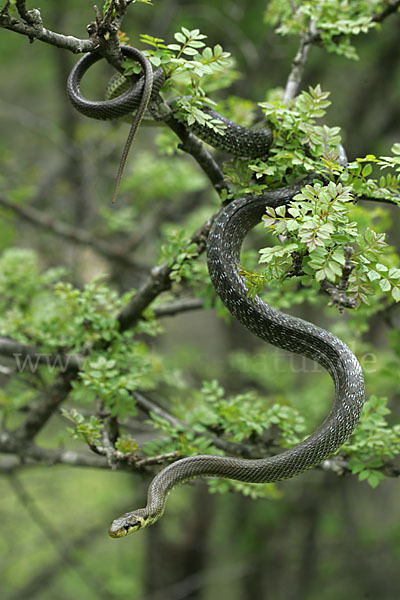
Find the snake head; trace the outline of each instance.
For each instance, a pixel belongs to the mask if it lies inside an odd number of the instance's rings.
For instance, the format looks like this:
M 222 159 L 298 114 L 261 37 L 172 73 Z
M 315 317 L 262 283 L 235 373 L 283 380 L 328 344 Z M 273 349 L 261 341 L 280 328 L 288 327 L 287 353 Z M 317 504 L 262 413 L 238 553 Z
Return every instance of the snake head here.
M 134 513 L 127 513 L 119 518 L 114 520 L 109 528 L 108 533 L 111 537 L 116 538 L 123 537 L 146 526 L 146 520 L 145 518 Z

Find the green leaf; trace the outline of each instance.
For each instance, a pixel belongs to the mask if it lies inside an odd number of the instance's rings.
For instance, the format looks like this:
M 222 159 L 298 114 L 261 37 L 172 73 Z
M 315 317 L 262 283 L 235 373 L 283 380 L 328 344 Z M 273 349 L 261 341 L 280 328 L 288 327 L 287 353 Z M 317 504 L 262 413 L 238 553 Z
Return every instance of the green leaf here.
M 188 46 L 182 50 L 182 53 L 189 56 L 194 56 L 198 54 L 198 50 L 195 49 L 189 46 Z
M 398 268 L 390 268 L 388 273 L 388 277 L 391 279 L 399 279 L 400 277 L 400 269 Z
M 372 487 L 375 488 L 378 486 L 381 481 L 385 479 L 385 475 L 379 471 L 370 471 L 368 476 L 367 479 L 368 484 Z
M 375 266 L 376 269 L 380 272 L 386 272 L 388 271 L 388 267 L 386 265 L 379 263 L 378 262 Z
M 367 273 L 367 275 L 369 280 L 372 281 L 378 280 L 381 279 L 381 275 L 375 271 L 372 270 Z
M 178 32 L 177 31 L 174 35 L 174 38 L 179 42 L 182 44 L 184 44 L 186 43 L 186 39 L 185 37 L 182 33 Z
M 384 292 L 390 291 L 391 287 L 390 281 L 387 279 L 381 279 L 379 283 L 381 290 Z
M 372 168 L 371 164 L 367 164 L 363 167 L 362 171 L 362 175 L 365 177 L 369 176 L 372 172 Z
M 190 47 L 197 48 L 203 48 L 205 45 L 205 43 L 201 41 L 197 40 L 190 40 L 189 45 Z
M 400 155 L 400 142 L 398 142 L 394 144 L 391 149 L 392 153 L 396 155 Z
M 396 287 L 393 287 L 391 292 L 392 296 L 396 302 L 400 302 L 400 287 L 394 286 Z

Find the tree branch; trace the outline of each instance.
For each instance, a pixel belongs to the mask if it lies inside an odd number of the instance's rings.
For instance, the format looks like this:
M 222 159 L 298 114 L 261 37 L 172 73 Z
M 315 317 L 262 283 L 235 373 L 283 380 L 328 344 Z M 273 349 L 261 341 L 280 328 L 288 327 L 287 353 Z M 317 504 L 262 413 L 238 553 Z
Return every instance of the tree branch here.
M 14 455 L 13 459 L 0 463 L 0 471 L 7 472 L 18 469 L 33 466 L 43 465 L 44 464 L 50 466 L 60 464 L 79 467 L 109 469 L 108 463 L 106 459 L 97 455 L 69 450 L 59 450 L 40 447 L 31 443 L 25 444 L 12 433 L 2 430 L 0 433 L 0 453 Z
M 123 331 L 134 326 L 141 316 L 143 312 L 160 293 L 167 290 L 171 287 L 170 275 L 176 262 L 174 260 L 172 263 L 166 262 L 158 267 L 153 268 L 148 276 L 135 295 L 127 305 L 123 308 L 118 317 L 120 328 Z M 191 238 L 188 245 L 197 244 L 197 254 L 201 255 L 204 251 L 206 247 L 206 242 L 212 222 L 216 215 L 215 215 L 205 223 Z
M 394 13 L 399 10 L 400 6 L 400 0 L 389 0 L 388 5 L 380 12 L 375 14 L 372 18 L 373 22 L 380 23 L 390 15 Z
M 108 259 L 128 267 L 137 269 L 139 265 L 126 254 L 103 241 L 97 239 L 89 234 L 85 230 L 70 226 L 62 222 L 55 219 L 51 216 L 28 206 L 20 206 L 7 199 L 3 196 L 0 196 L 0 206 L 11 210 L 24 220 L 29 223 L 35 226 L 48 231 L 56 235 L 81 245 L 85 245 L 91 247 L 100 254 Z
M 28 37 L 31 43 L 37 39 L 54 46 L 68 50 L 74 53 L 90 52 L 96 49 L 96 43 L 92 40 L 85 40 L 77 38 L 73 36 L 68 36 L 51 31 L 44 27 L 39 9 L 34 9 L 26 12 L 26 23 L 11 17 L 8 13 L 7 6 L 0 12 L 0 27 L 7 29 Z M 19 2 L 22 8 L 23 3 Z
M 18 440 L 25 443 L 34 439 L 34 438 L 44 426 L 50 418 L 54 412 L 67 397 L 72 388 L 72 381 L 76 376 L 76 372 L 70 372 L 58 377 L 54 383 L 50 387 L 43 391 L 39 401 L 31 407 L 25 420 L 15 431 L 14 434 Z
M 65 372 L 69 370 L 75 372 L 81 368 L 84 357 L 77 354 L 48 354 L 42 353 L 36 348 L 16 341 L 9 338 L 0 337 L 0 355 L 12 358 L 16 361 L 17 370 L 20 372 L 26 369 L 35 369 L 40 363 L 51 368 L 60 367 Z
M 182 143 L 179 147 L 193 157 L 207 176 L 219 195 L 224 190 L 229 191 L 229 187 L 224 178 L 222 170 L 209 152 L 205 148 L 201 141 L 193 134 L 181 123 L 177 121 L 172 115 L 163 120 L 174 132 L 178 136 Z
M 308 31 L 301 35 L 300 44 L 296 55 L 292 64 L 290 73 L 287 81 L 283 98 L 283 103 L 287 104 L 296 97 L 303 77 L 306 64 L 310 50 L 313 44 L 316 31 L 315 21 L 312 19 Z
M 34 347 L 26 345 L 11 339 L 7 338 L 0 337 L 0 355 L 6 356 L 13 357 L 17 354 L 25 357 L 26 356 L 36 354 L 36 350 Z
M 9 11 L 10 5 L 8 1 L 0 13 L 0 27 L 10 30 L 28 37 L 31 43 L 37 39 L 54 46 L 68 50 L 74 53 L 89 52 L 96 50 L 100 51 L 112 65 L 118 67 L 123 60 L 120 49 L 118 32 L 131 0 L 112 0 L 106 13 L 103 17 L 95 5 L 96 20 L 86 27 L 91 39 L 85 40 L 71 36 L 67 36 L 49 30 L 44 27 L 39 9 L 27 10 L 25 0 L 16 0 L 17 9 L 23 21 L 11 17 Z
M 21 469 L 45 464 L 49 466 L 60 464 L 76 467 L 110 469 L 106 458 L 98 455 L 68 450 L 56 450 L 32 445 L 23 446 L 10 432 L 0 431 L 0 453 L 14 455 L 11 459 L 0 461 L 0 473 L 7 474 Z M 340 454 L 325 460 L 316 468 L 334 473 L 340 476 L 351 474 L 348 458 Z M 259 450 L 253 443 L 248 446 L 230 443 L 220 440 L 224 444 L 219 447 L 231 454 L 248 458 L 254 458 Z M 400 476 L 400 465 L 393 461 L 389 461 L 378 469 L 388 477 L 396 478 Z M 137 462 L 119 461 L 118 470 L 132 473 L 140 465 L 140 458 Z M 168 420 L 172 416 L 150 401 L 152 412 L 156 412 Z M 145 459 L 141 467 L 148 466 L 160 459 L 161 455 L 157 457 L 150 457 L 150 462 Z M 235 446 L 237 451 L 232 451 Z M 149 407 L 147 403 L 146 413 Z M 213 441 L 214 445 L 218 444 Z

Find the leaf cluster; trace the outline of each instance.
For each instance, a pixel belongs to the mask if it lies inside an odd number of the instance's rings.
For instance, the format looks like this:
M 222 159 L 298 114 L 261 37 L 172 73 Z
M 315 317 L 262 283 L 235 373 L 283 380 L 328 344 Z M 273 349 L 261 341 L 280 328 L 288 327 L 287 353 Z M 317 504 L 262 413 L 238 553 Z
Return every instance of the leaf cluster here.
M 353 474 L 357 474 L 360 481 L 366 480 L 372 487 L 376 487 L 385 477 L 384 473 L 380 470 L 385 464 L 396 456 L 400 454 L 400 425 L 390 426 L 385 418 L 391 413 L 387 406 L 387 398 L 372 396 L 365 403 L 359 425 L 348 442 L 342 448 L 350 458 L 349 466 Z
M 258 160 L 248 166 L 255 174 L 256 180 L 262 180 L 263 187 L 271 187 L 282 186 L 282 183 L 291 183 L 301 176 L 312 173 L 324 173 L 336 170 L 340 156 L 340 129 L 336 127 L 330 128 L 325 125 L 321 126 L 316 124 L 316 120 L 324 116 L 329 105 L 329 92 L 324 92 L 318 84 L 315 88 L 310 87 L 308 91 L 303 91 L 293 102 L 292 106 L 288 106 L 280 100 L 276 100 L 260 103 L 266 118 L 274 131 L 274 141 L 269 153 L 268 161 Z
M 264 436 L 272 427 L 278 430 L 280 437 L 279 446 L 286 448 L 292 446 L 302 440 L 298 435 L 304 431 L 304 420 L 297 410 L 285 404 L 272 404 L 268 407 L 267 402 L 252 392 L 230 396 L 226 395 L 223 387 L 215 380 L 204 382 L 201 390 L 193 395 L 191 400 L 187 402 L 185 408 L 181 407 L 179 415 L 182 420 L 182 426 L 174 426 L 168 421 L 157 415 L 151 414 L 151 424 L 168 436 L 167 445 L 173 439 L 179 441 L 181 454 L 187 455 L 191 443 L 194 449 L 190 449 L 190 453 L 200 453 L 208 448 L 208 452 L 222 452 L 211 445 L 210 432 L 216 432 L 230 442 L 239 444 L 245 441 L 258 441 L 261 446 L 265 446 Z M 166 452 L 170 446 L 163 446 L 156 449 Z M 155 450 L 151 445 L 151 452 Z
M 154 368 L 148 350 L 142 342 L 131 342 L 127 344 L 115 343 L 100 352 L 92 352 L 90 356 L 85 362 L 79 376 L 79 380 L 74 383 L 73 397 L 81 403 L 86 403 L 100 400 L 105 406 L 109 408 L 113 416 L 119 416 L 122 420 L 128 414 L 136 414 L 135 401 L 132 395 L 132 391 L 139 388 L 143 390 L 153 387 L 152 378 L 154 374 Z
M 61 273 L 52 269 L 41 274 L 36 256 L 32 251 L 14 249 L 5 251 L 0 258 L 0 285 L 2 308 L 2 315 L 0 319 L 0 334 L 35 346 L 39 353 L 55 353 L 53 375 L 65 367 L 70 354 L 88 355 L 84 361 L 78 379 L 73 382 L 73 397 L 76 401 L 86 403 L 100 400 L 111 410 L 112 414 L 124 415 L 134 412 L 134 401 L 130 392 L 139 387 L 146 390 L 156 384 L 155 372 L 160 372 L 160 361 L 152 355 L 148 346 L 144 341 L 136 338 L 134 332 L 120 332 L 117 316 L 122 308 L 130 298 L 132 294 L 119 295 L 98 277 L 80 290 L 67 282 L 53 282 Z M 160 330 L 151 315 L 137 326 L 137 333 L 154 335 Z
M 67 431 L 73 439 L 81 440 L 90 446 L 96 446 L 101 440 L 102 421 L 98 418 L 92 415 L 87 419 L 75 409 L 67 410 L 61 407 L 61 415 L 73 423 L 74 427 L 68 427 Z
M 352 186 L 354 193 L 360 197 L 364 196 L 373 198 L 386 200 L 398 205 L 400 205 L 400 143 L 396 143 L 391 147 L 392 155 L 376 157 L 375 155 L 369 154 L 350 163 L 340 176 L 341 181 Z M 387 169 L 392 169 L 388 174 L 381 173 Z
M 303 35 L 307 32 L 312 32 L 311 35 L 316 35 L 326 51 L 335 53 L 344 56 L 349 59 L 358 60 L 358 55 L 356 49 L 352 42 L 352 37 L 367 32 L 378 25 L 374 19 L 377 12 L 381 9 L 383 4 L 381 0 L 331 0 L 324 2 L 316 2 L 312 0 L 299 0 L 294 3 L 289 0 L 271 0 L 265 13 L 265 21 L 275 27 L 275 31 L 281 35 Z
M 203 105 L 215 106 L 215 102 L 208 98 L 203 86 L 200 85 L 201 80 L 214 79 L 214 86 L 218 77 L 221 86 L 226 77 L 220 78 L 221 74 L 225 74 L 231 65 L 230 55 L 218 44 L 211 48 L 203 41 L 207 36 L 201 33 L 199 29 L 189 30 L 182 26 L 181 31 L 174 33 L 175 43 L 165 44 L 164 40 L 147 35 L 141 36 L 141 40 L 152 47 L 147 53 L 151 62 L 156 66 L 162 65 L 166 72 L 169 82 L 169 88 L 180 97 L 176 101 L 176 116 L 190 126 L 196 123 L 203 125 L 223 135 L 224 125 L 220 120 L 214 118 L 203 110 Z
M 347 287 L 348 294 L 359 304 L 363 302 L 369 304 L 371 296 L 390 292 L 394 301 L 399 301 L 400 270 L 396 266 L 396 256 L 390 253 L 383 233 L 376 232 L 369 224 L 361 228 L 357 222 L 352 219 L 354 198 L 352 188 L 338 183 L 331 182 L 327 185 L 317 184 L 305 186 L 286 207 L 268 208 L 263 219 L 265 226 L 281 241 L 278 245 L 265 247 L 260 250 L 260 262 L 268 265 L 262 275 L 256 274 L 252 277 L 245 271 L 249 284 L 249 293 L 253 295 L 267 282 L 274 280 L 282 283 L 287 278 L 298 277 L 302 285 L 312 285 L 318 289 L 318 285 L 323 279 L 338 285 L 342 281 L 344 267 L 351 269 Z
M 165 243 L 161 245 L 160 260 L 161 264 L 165 262 L 171 267 L 170 279 L 177 282 L 184 281 L 194 283 L 202 270 L 198 263 L 192 260 L 198 256 L 198 248 L 196 243 L 191 242 L 183 229 L 178 229 L 174 228 L 166 234 L 167 239 Z

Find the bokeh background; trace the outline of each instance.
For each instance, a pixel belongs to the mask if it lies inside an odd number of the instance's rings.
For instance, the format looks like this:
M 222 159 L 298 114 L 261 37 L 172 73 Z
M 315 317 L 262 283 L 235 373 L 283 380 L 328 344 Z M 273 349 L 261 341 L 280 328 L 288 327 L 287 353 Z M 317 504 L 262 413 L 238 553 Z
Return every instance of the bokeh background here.
M 400 509 L 398 479 L 387 479 L 375 491 L 351 477 L 342 478 L 317 470 L 278 485 L 270 498 L 255 501 L 237 494 L 209 494 L 207 485 L 201 481 L 175 490 L 169 499 L 167 516 L 157 526 L 116 542 L 105 534 L 110 519 L 144 502 L 148 479 L 138 475 L 52 465 L 22 470 L 13 476 L 0 474 L 0 596 L 6 600 L 55 599 L 229 600 L 348 600 L 395 600 L 400 597 Z M 109 201 L 127 126 L 93 122 L 75 113 L 65 95 L 65 80 L 76 58 L 67 52 L 0 29 L 0 183 L 20 204 L 27 200 L 44 214 L 115 240 L 126 222 L 131 223 L 138 241 L 135 255 L 145 267 L 151 267 L 158 253 L 158 234 L 167 223 L 186 218 L 195 205 L 209 215 L 218 202 L 189 157 L 174 159 L 157 174 L 154 133 L 141 129 L 121 192 L 120 206 L 113 217 Z M 342 127 L 344 144 L 350 159 L 370 153 L 385 154 L 399 137 L 400 117 L 399 17 L 385 21 L 381 31 L 362 36 L 355 42 L 361 60 L 355 63 L 313 47 L 304 83 L 330 90 L 332 103 L 325 122 Z M 122 26 L 134 46 L 143 32 L 171 41 L 179 27 L 198 28 L 208 36 L 208 45 L 219 43 L 234 56 L 241 76 L 230 88 L 230 93 L 262 102 L 270 88 L 284 87 L 298 40 L 279 37 L 263 22 L 266 1 L 156 0 L 153 7 L 136 4 Z M 332 389 L 325 374 L 307 373 L 300 363 L 288 373 L 282 355 L 264 353 L 263 346 L 231 321 L 229 327 L 210 310 L 163 320 L 164 333 L 156 345 L 185 377 L 199 387 L 203 378 L 219 377 L 231 391 L 253 388 L 281 394 L 301 388 L 305 399 L 329 401 Z M 122 291 L 140 283 L 146 271 L 133 272 L 98 255 L 92 248 L 77 245 L 19 219 L 13 212 L 0 208 L 0 250 L 14 244 L 38 250 L 43 267 L 65 264 L 74 283 L 80 285 L 104 271 Z M 92 3 L 80 0 L 39 1 L 45 25 L 54 30 L 85 38 L 87 24 L 94 19 Z M 385 324 L 376 322 L 368 335 L 378 354 L 377 372 L 370 375 L 370 386 L 382 386 L 392 398 L 393 420 L 399 417 L 399 389 L 378 370 L 385 361 Z M 41 445 L 72 445 L 61 419 L 54 419 L 41 435 Z M 101 94 L 110 71 L 99 67 L 87 77 L 94 93 Z M 393 212 L 394 225 L 388 237 L 394 243 L 398 235 L 399 217 Z M 138 439 L 146 439 L 146 426 L 138 427 Z M 312 309 L 303 308 L 302 316 L 313 318 Z

